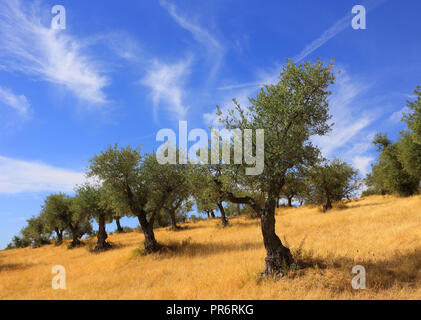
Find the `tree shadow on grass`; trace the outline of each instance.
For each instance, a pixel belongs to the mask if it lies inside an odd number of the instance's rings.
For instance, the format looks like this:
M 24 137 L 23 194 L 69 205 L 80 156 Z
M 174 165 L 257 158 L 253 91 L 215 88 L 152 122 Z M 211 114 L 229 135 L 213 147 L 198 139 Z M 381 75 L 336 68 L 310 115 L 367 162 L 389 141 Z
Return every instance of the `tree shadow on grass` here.
M 29 268 L 33 266 L 35 264 L 29 263 L 11 263 L 1 264 L 0 262 L 0 272 L 7 271 L 13 271 L 24 270 Z
M 176 229 L 170 226 L 169 227 L 165 227 L 166 230 L 171 231 L 177 232 L 181 231 L 192 230 L 196 229 L 207 228 L 208 226 L 193 224 L 186 224 L 182 225 L 177 225 Z
M 165 227 L 166 230 L 173 231 L 181 231 L 199 229 L 208 228 L 211 226 L 199 224 L 192 222 L 193 223 L 188 223 L 181 225 L 179 225 L 177 229 L 173 229 L 170 227 Z
M 393 287 L 403 288 L 404 287 L 416 288 L 421 286 L 421 248 L 417 248 L 412 252 L 403 254 L 397 250 L 391 259 L 374 259 L 353 259 L 348 257 L 331 255 L 326 258 L 319 257 L 314 255 L 310 252 L 303 252 L 295 253 L 294 257 L 296 260 L 297 268 L 288 274 L 288 277 L 293 278 L 299 277 L 308 274 L 318 273 L 323 276 L 320 280 L 319 286 L 328 287 L 335 292 L 340 292 L 347 291 L 356 293 L 358 290 L 352 289 L 351 280 L 361 272 L 352 273 L 352 268 L 357 265 L 364 266 L 366 274 L 366 289 L 376 292 L 389 289 Z
M 207 243 L 193 242 L 190 237 L 182 241 L 170 241 L 165 243 L 161 243 L 162 247 L 159 252 L 153 254 L 157 259 L 165 258 L 182 257 L 180 256 L 190 257 L 194 257 L 207 256 L 215 254 L 243 251 L 261 249 L 263 248 L 263 244 L 260 242 L 246 242 L 231 244 L 233 243 L 224 243 L 220 242 L 212 243 L 211 242 Z M 142 255 L 142 249 L 136 249 L 136 252 Z
M 99 254 L 107 252 L 112 250 L 121 249 L 128 246 L 128 244 L 126 244 L 119 242 L 106 241 L 107 245 L 104 249 L 99 249 L 95 246 L 97 246 L 97 240 L 93 239 L 86 242 L 85 247 L 89 253 L 94 254 Z
M 242 221 L 230 220 L 230 223 L 232 227 L 239 227 L 237 228 L 249 227 L 260 226 L 260 220 L 254 219 L 253 220 L 249 220 L 245 222 Z
M 345 203 L 343 207 L 336 208 L 342 210 L 346 210 L 358 208 L 363 207 L 374 207 L 379 205 L 383 205 L 386 203 L 384 202 L 376 202 L 372 203 L 365 204 L 355 203 Z

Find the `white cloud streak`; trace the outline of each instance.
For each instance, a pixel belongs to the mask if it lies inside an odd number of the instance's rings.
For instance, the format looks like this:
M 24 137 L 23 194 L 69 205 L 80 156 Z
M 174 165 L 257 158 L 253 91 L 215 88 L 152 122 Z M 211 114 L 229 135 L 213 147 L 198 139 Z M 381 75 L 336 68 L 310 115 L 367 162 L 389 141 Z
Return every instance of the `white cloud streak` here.
M 76 185 L 84 183 L 86 180 L 84 174 L 79 172 L 55 167 L 45 164 L 37 162 L 31 162 L 0 156 L 0 193 L 9 194 L 15 194 L 25 192 L 40 192 L 44 191 L 57 192 L 72 192 Z
M 177 12 L 175 5 L 166 1 L 160 0 L 159 2 L 161 6 L 167 10 L 169 14 L 175 21 L 180 27 L 190 32 L 193 36 L 196 41 L 206 48 L 208 55 L 209 59 L 213 60 L 213 66 L 209 78 L 213 78 L 221 65 L 225 52 L 224 46 L 212 35 L 206 30 L 202 27 L 197 24 L 192 23 L 187 17 L 184 17 Z
M 39 10 L 33 3 L 22 5 L 19 0 L 0 1 L 0 54 L 1 60 L 0 65 L 4 70 L 17 71 L 64 87 L 81 100 L 94 104 L 103 104 L 108 101 L 103 91 L 104 87 L 108 85 L 109 81 L 105 76 L 101 75 L 100 68 L 96 61 L 83 52 L 80 42 L 65 30 L 56 30 L 41 24 Z
M 355 156 L 352 161 L 353 166 L 358 169 L 359 173 L 361 173 L 364 177 L 369 171 L 370 173 L 370 166 L 372 162 L 374 159 L 374 157 L 370 156 Z
M 0 87 L 0 104 L 2 104 L 12 108 L 16 110 L 19 114 L 23 116 L 27 116 L 30 108 L 30 103 L 29 103 L 27 98 L 23 95 L 19 95 L 15 94 L 10 90 L 8 88 L 4 88 Z
M 309 44 L 298 54 L 292 59 L 296 62 L 298 62 L 302 60 L 319 48 L 331 39 L 343 31 L 351 26 L 351 22 L 354 15 L 352 14 L 350 9 L 350 12 L 321 34 L 321 36 L 313 41 Z M 367 11 L 372 9 L 382 4 L 385 0 L 370 0 L 360 4 L 365 7 Z
M 350 27 L 353 15 L 350 8 L 350 12 L 340 19 L 334 24 L 326 30 L 317 38 L 311 42 L 300 52 L 291 59 L 295 62 L 299 62 L 315 51 L 337 35 L 345 30 Z M 273 75 L 262 81 L 242 83 L 238 84 L 222 86 L 217 89 L 224 90 L 237 88 L 250 87 L 260 87 L 266 84 L 270 84 L 276 80 L 278 76 L 278 71 Z M 361 4 L 366 8 L 367 12 L 382 4 L 388 0 L 369 0 Z
M 185 78 L 189 74 L 191 59 L 187 57 L 187 59 L 174 64 L 166 64 L 161 62 L 156 59 L 151 63 L 149 68 L 146 71 L 146 75 L 141 79 L 140 83 L 150 89 L 154 107 L 154 117 L 157 122 L 158 119 L 158 110 L 161 103 L 176 117 L 176 120 L 184 120 L 188 109 L 183 102 L 183 96 L 185 92 L 184 85 Z
M 390 121 L 394 123 L 400 123 L 402 119 L 404 114 L 408 114 L 410 111 L 410 109 L 406 106 L 399 111 L 394 112 L 389 118 Z
M 347 144 L 359 133 L 374 121 L 374 115 L 363 111 L 361 103 L 359 99 L 363 93 L 363 91 L 367 89 L 367 85 L 358 80 L 352 79 L 346 72 L 342 71 L 342 74 L 338 77 L 332 90 L 332 96 L 329 102 L 330 108 L 330 112 L 333 116 L 332 121 L 334 124 L 332 132 L 325 136 L 318 136 L 314 137 L 314 141 L 319 145 L 324 155 L 329 156 L 339 148 Z

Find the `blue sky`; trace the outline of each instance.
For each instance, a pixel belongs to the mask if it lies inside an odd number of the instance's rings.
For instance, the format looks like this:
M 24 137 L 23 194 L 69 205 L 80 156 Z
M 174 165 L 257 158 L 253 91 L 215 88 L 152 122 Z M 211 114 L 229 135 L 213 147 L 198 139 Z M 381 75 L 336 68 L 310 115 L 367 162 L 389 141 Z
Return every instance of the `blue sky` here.
M 209 1 L 80 1 L 28 1 L 2 0 L 0 7 L 0 248 L 4 248 L 11 239 L 25 224 L 25 220 L 38 213 L 44 197 L 51 192 L 72 192 L 74 186 L 84 181 L 83 173 L 89 159 L 110 143 L 141 145 L 143 151 L 150 152 L 159 146 L 154 137 L 161 128 L 178 128 L 178 120 L 187 120 L 189 128 L 206 128 L 215 121 L 214 111 L 217 104 L 225 111 L 232 107 L 231 99 L 235 97 L 244 105 L 248 96 L 253 96 L 261 84 L 274 82 L 286 57 L 298 60 L 313 60 L 318 57 L 327 62 L 334 56 L 336 68 L 341 73 L 332 89 L 331 110 L 335 124 L 333 132 L 327 137 L 314 139 L 327 157 L 340 157 L 357 167 L 364 175 L 377 155 L 370 142 L 376 132 L 387 131 L 393 139 L 403 127 L 400 118 L 406 99 L 413 99 L 412 91 L 421 81 L 420 1 L 375 0 L 366 2 L 325 0 L 278 1 L 213 0 Z M 354 30 L 351 26 L 352 6 L 363 3 L 367 9 L 367 30 Z M 51 8 L 58 3 L 66 8 L 66 30 L 51 30 Z M 125 219 L 122 224 L 135 226 L 137 221 Z

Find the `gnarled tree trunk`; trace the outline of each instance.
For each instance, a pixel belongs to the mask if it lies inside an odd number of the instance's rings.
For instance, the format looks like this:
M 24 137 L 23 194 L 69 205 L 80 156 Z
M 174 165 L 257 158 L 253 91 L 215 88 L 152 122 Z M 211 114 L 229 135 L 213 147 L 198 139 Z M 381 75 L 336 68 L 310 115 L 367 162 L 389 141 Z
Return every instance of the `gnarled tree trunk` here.
M 106 242 L 106 240 L 108 237 L 106 230 L 106 229 L 105 219 L 103 215 L 99 216 L 98 222 L 99 228 L 97 236 L 97 244 L 95 248 L 96 250 L 100 251 L 105 250 L 111 247 L 111 245 L 110 244 Z
M 286 267 L 290 266 L 293 262 L 293 258 L 289 249 L 283 245 L 275 231 L 275 218 L 276 200 L 277 196 L 276 189 L 274 188 L 274 193 L 269 195 L 268 199 L 265 204 L 264 208 L 261 208 L 257 202 L 252 198 L 248 197 L 236 197 L 231 193 L 227 193 L 229 200 L 235 203 L 245 203 L 251 206 L 260 217 L 261 219 L 261 227 L 264 245 L 266 250 L 266 256 L 265 260 L 266 266 L 263 275 L 282 275 L 282 270 Z
M 150 253 L 157 252 L 161 247 L 156 240 L 154 235 L 153 226 L 154 220 L 152 217 L 149 222 L 147 221 L 145 212 L 144 212 L 138 215 L 138 219 L 145 237 L 144 246 L 146 253 Z
M 210 213 L 213 220 L 215 217 L 215 215 L 213 209 Z
M 145 237 L 144 246 L 146 253 L 150 253 L 157 252 L 161 247 L 156 240 L 154 234 L 153 229 L 154 221 L 156 214 L 159 210 L 155 211 L 151 218 L 147 221 L 146 215 L 146 211 L 137 207 L 134 201 L 134 197 L 132 191 L 128 187 L 128 194 L 131 212 L 138 217 L 140 225 Z
M 288 207 L 292 207 L 292 201 L 293 197 L 291 196 L 289 197 L 288 198 Z
M 264 273 L 266 275 L 282 275 L 282 270 L 292 264 L 293 260 L 292 254 L 288 248 L 284 246 L 279 238 L 276 234 L 275 229 L 275 213 L 276 201 L 269 199 L 261 213 L 261 227 L 265 249 L 267 254 L 265 259 L 266 267 Z
M 63 240 L 63 230 L 61 230 L 57 228 L 55 230 L 57 237 L 56 245 L 58 245 L 62 244 Z
M 119 217 L 115 217 L 116 224 L 117 228 L 117 232 L 120 233 L 122 233 L 124 231 L 120 224 L 120 219 Z
M 332 203 L 331 201 L 330 196 L 328 193 L 326 197 L 326 202 L 323 206 L 323 212 L 325 212 L 331 209 L 332 209 Z
M 70 245 L 71 247 L 75 247 L 81 245 L 81 240 L 80 242 L 79 237 L 77 233 L 76 232 L 72 232 L 72 241 Z
M 171 221 L 171 228 L 172 230 L 176 230 L 180 228 L 179 227 L 177 224 L 176 219 L 176 213 L 175 215 L 176 210 L 175 209 L 171 209 L 170 211 L 169 209 L 169 213 Z
M 222 203 L 218 202 L 220 203 L 217 204 L 221 214 L 221 218 L 222 226 L 225 227 L 228 225 L 228 221 L 226 217 L 224 208 L 222 204 Z
M 75 226 L 69 226 L 70 232 L 71 230 L 72 238 L 72 242 L 70 243 L 70 247 L 72 248 L 78 246 L 82 244 L 80 240 L 79 239 L 79 233 L 78 231 L 79 227 L 77 223 Z

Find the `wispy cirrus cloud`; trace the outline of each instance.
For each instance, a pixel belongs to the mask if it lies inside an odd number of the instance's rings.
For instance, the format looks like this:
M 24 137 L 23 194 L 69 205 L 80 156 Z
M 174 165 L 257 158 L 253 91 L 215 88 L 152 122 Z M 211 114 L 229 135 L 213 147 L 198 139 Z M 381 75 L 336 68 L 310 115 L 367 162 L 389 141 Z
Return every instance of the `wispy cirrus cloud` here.
M 351 22 L 354 15 L 350 12 L 339 20 L 329 28 L 322 33 L 321 36 L 316 39 L 310 43 L 298 54 L 292 59 L 296 62 L 298 62 L 302 60 L 319 48 L 331 39 L 351 26 Z M 388 0 L 369 0 L 360 4 L 365 7 L 367 11 L 371 10 Z
M 361 102 L 363 96 L 369 85 L 360 79 L 352 78 L 346 71 L 342 70 L 341 74 L 337 78 L 335 84 L 332 89 L 332 95 L 329 102 L 330 108 L 330 112 L 332 115 L 332 123 L 334 123 L 332 132 L 325 136 L 318 136 L 314 138 L 315 142 L 319 145 L 324 155 L 329 156 L 345 145 L 353 147 L 349 143 L 355 136 L 368 126 L 375 120 L 375 116 L 374 112 L 366 112 L 372 108 L 363 108 L 366 106 Z
M 190 71 L 191 58 L 187 58 L 177 63 L 171 64 L 163 63 L 156 59 L 154 59 L 146 71 L 146 75 L 140 80 L 140 84 L 144 85 L 150 89 L 153 102 L 153 112 L 155 120 L 158 121 L 158 111 L 160 106 L 163 105 L 167 111 L 171 112 L 177 120 L 181 120 L 185 119 L 188 108 L 183 102 L 183 98 L 185 93 L 185 89 L 184 85 L 186 77 Z
M 319 37 L 312 41 L 304 47 L 304 49 L 294 56 L 292 59 L 295 62 L 300 62 L 308 56 L 326 43 L 333 38 L 342 32 L 351 27 L 351 23 L 353 15 L 350 9 L 350 12 L 340 19 L 330 27 L 323 32 Z M 222 86 L 217 89 L 222 90 L 226 90 L 242 88 L 247 87 L 260 87 L 266 84 L 272 83 L 277 80 L 279 67 L 278 70 L 271 75 L 268 75 L 266 78 L 255 81 Z M 365 7 L 367 11 L 372 10 L 388 0 L 369 0 L 360 4 Z
M 0 105 L 6 105 L 4 106 L 10 107 L 16 110 L 20 115 L 25 117 L 29 115 L 28 114 L 30 108 L 30 104 L 28 100 L 24 95 L 20 95 L 13 93 L 10 89 L 2 87 L 0 87 Z
M 161 6 L 167 10 L 169 14 L 180 27 L 190 32 L 193 36 L 196 41 L 206 48 L 208 57 L 212 61 L 213 65 L 209 77 L 210 78 L 214 77 L 221 65 L 225 54 L 225 49 L 218 39 L 208 31 L 197 23 L 193 23 L 190 18 L 184 16 L 179 13 L 175 5 L 164 0 L 160 0 L 159 2 Z
M 42 24 L 40 8 L 34 3 L 24 5 L 18 0 L 0 1 L 0 67 L 5 70 L 20 72 L 48 82 L 63 86 L 81 100 L 94 104 L 103 104 L 107 102 L 107 97 L 103 90 L 109 83 L 109 79 L 101 73 L 101 69 L 97 61 L 86 53 L 78 40 L 66 31 L 53 29 Z
M 59 168 L 38 162 L 33 162 L 21 160 L 0 156 L 0 193 L 9 194 L 15 194 L 25 192 L 40 192 L 44 191 L 59 192 L 69 192 L 73 191 L 75 186 L 86 181 L 86 179 L 83 173 L 67 169 Z
M 372 156 L 355 156 L 352 161 L 352 165 L 364 176 L 370 171 L 370 167 L 372 162 L 375 158 Z

